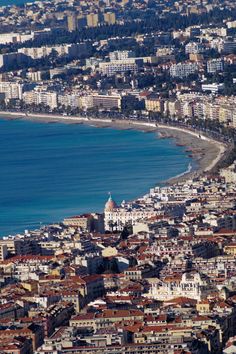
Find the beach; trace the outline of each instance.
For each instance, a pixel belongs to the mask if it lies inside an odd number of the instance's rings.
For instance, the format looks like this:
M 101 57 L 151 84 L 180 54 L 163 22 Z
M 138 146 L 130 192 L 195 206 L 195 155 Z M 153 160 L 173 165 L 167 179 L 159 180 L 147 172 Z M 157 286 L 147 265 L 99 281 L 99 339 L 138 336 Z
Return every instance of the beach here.
M 76 116 L 67 116 L 55 114 L 43 114 L 30 113 L 26 115 L 25 113 L 11 112 L 0 111 L 0 117 L 7 119 L 21 119 L 33 121 L 49 123 L 54 122 L 63 122 L 69 124 L 85 124 L 94 126 L 99 128 L 108 127 L 119 129 L 129 129 L 140 130 L 144 132 L 156 132 L 159 138 L 163 139 L 168 138 L 174 138 L 177 145 L 185 147 L 188 154 L 194 161 L 194 166 L 187 171 L 166 181 L 168 184 L 172 184 L 182 182 L 190 178 L 206 173 L 210 174 L 224 157 L 227 152 L 227 145 L 212 139 L 203 134 L 199 135 L 199 132 L 191 131 L 184 128 L 173 127 L 166 125 L 132 120 L 117 120 L 94 118 L 92 117 L 88 118 Z

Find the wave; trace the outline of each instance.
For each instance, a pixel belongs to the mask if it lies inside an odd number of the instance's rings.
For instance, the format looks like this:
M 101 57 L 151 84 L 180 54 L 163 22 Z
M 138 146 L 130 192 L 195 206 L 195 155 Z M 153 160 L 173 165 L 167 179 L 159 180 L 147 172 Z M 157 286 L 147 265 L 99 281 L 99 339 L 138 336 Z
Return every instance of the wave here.
M 187 174 L 191 172 L 193 168 L 192 164 L 190 163 L 189 162 L 187 170 L 175 176 L 174 178 L 178 178 L 182 177 Z

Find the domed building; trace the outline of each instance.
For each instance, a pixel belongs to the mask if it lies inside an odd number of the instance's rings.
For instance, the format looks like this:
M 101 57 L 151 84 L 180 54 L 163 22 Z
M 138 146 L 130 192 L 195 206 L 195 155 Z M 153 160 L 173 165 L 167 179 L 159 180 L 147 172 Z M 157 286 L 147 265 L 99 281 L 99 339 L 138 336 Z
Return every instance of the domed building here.
M 154 217 L 157 215 L 157 211 L 153 208 L 149 210 L 137 204 L 133 203 L 127 203 L 124 201 L 119 207 L 110 195 L 108 200 L 105 205 L 104 212 L 104 223 L 105 231 L 122 231 L 125 225 L 134 225 L 137 221 L 142 220 L 148 218 Z
M 105 205 L 104 212 L 104 222 L 105 230 L 108 231 L 113 231 L 115 228 L 114 215 L 115 212 L 118 211 L 119 208 L 115 201 L 112 198 L 111 194 L 109 193 L 110 195 L 108 200 Z
M 111 193 L 107 202 L 106 202 L 104 211 L 106 212 L 113 211 L 113 210 L 118 208 L 118 206 L 114 200 L 112 198 Z

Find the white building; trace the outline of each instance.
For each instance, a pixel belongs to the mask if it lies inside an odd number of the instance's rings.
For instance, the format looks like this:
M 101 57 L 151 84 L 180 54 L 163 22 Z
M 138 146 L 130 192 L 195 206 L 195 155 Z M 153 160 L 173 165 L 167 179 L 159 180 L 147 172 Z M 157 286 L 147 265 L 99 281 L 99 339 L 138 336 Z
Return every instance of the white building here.
M 0 82 L 0 93 L 4 93 L 5 94 L 5 98 L 6 100 L 13 99 L 22 99 L 24 85 L 20 83 L 16 82 Z
M 192 42 L 188 43 L 185 47 L 185 53 L 188 54 L 196 54 L 204 52 L 205 49 L 203 44 L 201 43 Z
M 80 99 L 79 95 L 73 94 L 62 94 L 58 95 L 58 104 L 62 106 L 69 107 L 71 107 L 73 109 L 79 108 L 80 106 Z
M 185 297 L 197 300 L 201 300 L 201 298 L 206 296 L 208 292 L 213 291 L 209 284 L 207 280 L 203 278 L 201 274 L 197 272 L 191 272 L 189 273 L 184 273 L 180 279 L 176 277 L 170 281 L 160 281 L 159 279 L 155 279 L 152 283 L 149 292 L 146 296 L 153 299 L 161 301 L 165 301 L 171 300 L 175 298 L 181 297 Z
M 22 43 L 29 40 L 33 39 L 34 35 L 33 33 L 28 34 L 16 33 L 13 32 L 9 33 L 1 33 L 0 40 L 0 44 L 5 44 L 16 43 L 21 42 Z
M 198 67 L 197 63 L 193 62 L 186 62 L 184 63 L 180 63 L 171 65 L 170 70 L 170 76 L 174 77 L 185 78 L 192 74 L 196 73 L 198 71 Z
M 117 94 L 109 95 L 90 94 L 92 95 L 84 96 L 80 97 L 80 107 L 85 110 L 90 109 L 88 108 L 93 108 L 109 110 L 114 108 L 116 109 L 120 109 L 121 107 L 121 96 Z
M 56 108 L 58 104 L 57 93 L 55 92 L 51 92 L 42 90 L 31 90 L 33 91 L 25 92 L 23 95 L 23 101 L 27 104 L 31 105 L 32 104 L 38 105 L 41 104 L 45 106 L 49 106 L 52 109 Z
M 125 50 L 123 51 L 116 51 L 109 53 L 109 55 L 110 61 L 123 60 L 127 59 L 128 58 L 133 58 L 135 57 L 135 53 L 133 51 L 129 50 Z
M 202 91 L 204 91 L 214 93 L 218 93 L 219 91 L 224 89 L 224 85 L 223 83 L 221 84 L 214 83 L 212 84 L 202 84 Z
M 122 60 L 118 60 L 110 62 L 103 62 L 99 64 L 99 68 L 102 74 L 104 75 L 111 76 L 117 74 L 115 73 L 120 73 L 122 74 L 126 72 L 137 72 L 139 67 L 143 64 L 143 60 L 139 59 L 131 58 L 127 58 L 129 59 Z
M 207 72 L 210 73 L 220 72 L 223 71 L 224 67 L 224 63 L 222 59 L 218 58 L 220 59 L 214 59 L 207 61 Z
M 105 205 L 104 214 L 104 220 L 105 230 L 110 231 L 115 230 L 122 231 L 125 225 L 134 225 L 136 221 L 142 220 L 154 217 L 158 214 L 155 209 L 141 208 L 143 207 L 137 208 L 128 207 L 122 203 L 124 205 L 119 207 L 110 195 L 110 197 Z

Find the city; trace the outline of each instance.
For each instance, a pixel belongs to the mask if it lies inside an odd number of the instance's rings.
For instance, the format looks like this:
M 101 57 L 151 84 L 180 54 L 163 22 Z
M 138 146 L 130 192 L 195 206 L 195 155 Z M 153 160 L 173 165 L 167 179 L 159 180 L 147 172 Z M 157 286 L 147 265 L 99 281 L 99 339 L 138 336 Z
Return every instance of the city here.
M 110 191 L 101 211 L 68 216 L 62 219 L 32 230 L 25 224 L 25 231 L 12 235 L 6 235 L 0 239 L 0 353 L 28 354 L 97 353 L 101 354 L 146 353 L 181 354 L 236 353 L 236 88 L 236 5 L 234 0 L 190 0 L 186 1 L 142 0 L 47 0 L 8 6 L 0 6 L 0 117 L 10 120 L 79 123 L 124 130 L 133 129 L 157 133 L 160 139 L 174 139 L 191 161 L 187 171 L 153 187 L 142 196 L 118 204 Z

